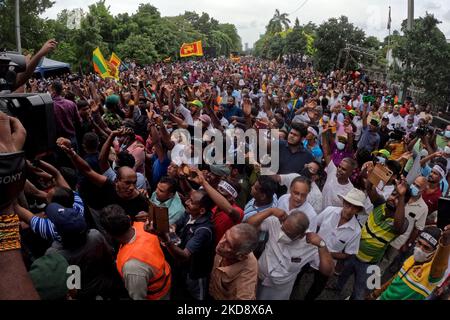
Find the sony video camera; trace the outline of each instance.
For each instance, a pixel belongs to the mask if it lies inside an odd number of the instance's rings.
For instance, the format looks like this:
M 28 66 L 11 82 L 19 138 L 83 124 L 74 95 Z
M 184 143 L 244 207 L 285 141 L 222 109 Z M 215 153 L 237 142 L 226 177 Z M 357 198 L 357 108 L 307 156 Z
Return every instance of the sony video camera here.
M 50 151 L 56 147 L 56 134 L 55 119 L 52 100 L 49 94 L 36 94 L 32 93 L 28 94 L 15 94 L 10 92 L 15 90 L 17 86 L 16 78 L 17 74 L 26 70 L 26 61 L 24 56 L 16 53 L 4 52 L 0 52 L 0 110 L 10 116 L 18 118 L 27 131 L 27 135 L 24 150 L 28 158 L 33 158 L 38 154 Z

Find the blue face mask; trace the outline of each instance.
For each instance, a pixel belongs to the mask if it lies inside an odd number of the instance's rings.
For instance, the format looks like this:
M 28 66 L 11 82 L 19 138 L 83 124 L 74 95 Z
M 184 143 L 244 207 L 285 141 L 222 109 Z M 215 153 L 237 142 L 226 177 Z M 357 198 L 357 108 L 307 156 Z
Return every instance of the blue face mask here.
M 445 137 L 450 139 L 450 130 L 446 130 L 445 133 Z
M 386 160 L 384 157 L 381 157 L 377 156 L 378 162 L 382 164 L 385 164 Z
M 420 195 L 420 191 L 417 187 L 417 186 L 413 184 L 410 186 L 411 196 L 416 197 L 418 197 Z
M 340 142 L 336 142 L 336 146 L 338 150 L 343 150 L 345 148 L 345 144 Z

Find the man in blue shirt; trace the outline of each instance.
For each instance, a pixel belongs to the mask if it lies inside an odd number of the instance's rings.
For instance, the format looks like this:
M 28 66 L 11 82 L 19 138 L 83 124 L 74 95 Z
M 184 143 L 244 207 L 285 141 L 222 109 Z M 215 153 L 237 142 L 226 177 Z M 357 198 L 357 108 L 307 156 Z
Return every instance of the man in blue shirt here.
M 236 106 L 235 102 L 235 98 L 232 96 L 228 96 L 226 103 L 227 104 L 223 104 L 224 110 L 224 116 L 230 123 L 232 117 L 243 117 L 243 113 L 241 109 Z

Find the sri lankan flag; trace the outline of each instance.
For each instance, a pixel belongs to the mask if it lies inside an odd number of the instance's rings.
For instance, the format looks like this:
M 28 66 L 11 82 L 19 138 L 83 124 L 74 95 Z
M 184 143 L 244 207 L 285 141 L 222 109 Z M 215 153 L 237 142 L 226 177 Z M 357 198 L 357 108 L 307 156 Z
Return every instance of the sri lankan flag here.
M 93 52 L 93 64 L 95 72 L 99 74 L 103 79 L 111 76 L 110 75 L 108 64 L 105 60 L 98 46 Z
M 201 43 L 201 40 L 191 43 L 183 43 L 183 44 L 180 49 L 180 57 L 200 56 L 203 56 L 202 42 Z
M 110 71 L 111 76 L 118 80 L 119 78 L 119 69 L 122 63 L 121 59 L 113 52 L 111 55 L 109 63 Z

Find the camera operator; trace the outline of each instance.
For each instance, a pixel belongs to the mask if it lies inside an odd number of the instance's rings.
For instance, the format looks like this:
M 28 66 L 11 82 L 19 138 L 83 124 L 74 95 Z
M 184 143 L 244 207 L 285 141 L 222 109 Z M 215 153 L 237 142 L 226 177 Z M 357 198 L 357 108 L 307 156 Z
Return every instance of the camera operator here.
M 19 230 L 19 218 L 13 211 L 13 202 L 23 190 L 25 179 L 24 175 L 25 159 L 22 149 L 26 138 L 26 131 L 18 119 L 9 116 L 0 111 L 0 176 L 1 180 L 0 187 L 0 270 L 2 271 L 0 275 L 0 300 L 11 300 L 24 299 L 28 300 L 40 299 L 27 272 L 22 259 Z M 16 182 L 11 182 L 14 176 L 24 177 Z

